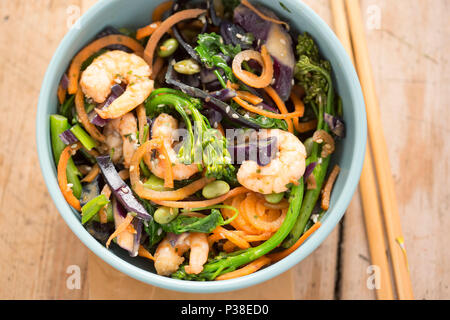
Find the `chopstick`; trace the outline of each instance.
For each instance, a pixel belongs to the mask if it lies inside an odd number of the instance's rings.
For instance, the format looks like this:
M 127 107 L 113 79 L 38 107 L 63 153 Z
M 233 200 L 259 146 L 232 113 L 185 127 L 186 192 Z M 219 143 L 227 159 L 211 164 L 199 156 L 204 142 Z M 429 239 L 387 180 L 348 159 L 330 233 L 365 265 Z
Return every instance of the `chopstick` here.
M 387 147 L 382 127 L 378 102 L 376 94 L 365 34 L 365 30 L 363 22 L 359 0 L 346 0 L 347 16 L 348 14 L 350 31 L 354 47 L 354 56 L 365 99 L 368 122 L 369 139 L 373 150 L 373 157 L 379 185 L 379 189 L 391 259 L 398 299 L 413 299 L 413 293 L 400 219 L 392 174 L 390 168 Z
M 394 298 L 387 254 L 387 249 L 384 236 L 382 217 L 379 204 L 377 200 L 378 197 L 370 147 L 369 143 L 366 149 L 366 153 L 360 180 L 360 190 L 363 208 L 365 224 L 372 264 L 380 267 L 380 286 L 376 291 L 377 298 L 380 300 L 391 300 Z M 345 9 L 344 0 L 330 0 L 336 34 L 341 41 L 354 65 L 353 51 L 350 38 L 347 19 Z

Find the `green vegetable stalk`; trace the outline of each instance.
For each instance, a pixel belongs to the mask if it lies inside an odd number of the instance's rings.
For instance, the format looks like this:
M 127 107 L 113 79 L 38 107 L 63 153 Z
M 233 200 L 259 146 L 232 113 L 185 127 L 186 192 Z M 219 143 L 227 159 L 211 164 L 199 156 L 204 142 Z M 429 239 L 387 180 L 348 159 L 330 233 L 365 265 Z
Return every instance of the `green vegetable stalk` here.
M 96 143 L 94 139 L 78 124 L 69 129 L 82 144 L 87 150 L 91 150 L 91 149 L 96 147 Z
M 82 218 L 81 222 L 84 224 L 91 220 L 103 207 L 109 203 L 109 201 L 106 197 L 105 195 L 101 194 L 88 202 L 81 208 Z
M 330 73 L 330 66 L 328 62 L 320 59 L 317 47 L 311 37 L 307 33 L 299 36 L 297 52 L 300 57 L 296 67 L 296 78 L 301 87 L 305 88 L 306 96 L 305 101 L 313 105 L 318 107 L 318 121 L 317 130 L 324 130 L 329 132 L 329 128 L 324 121 L 323 117 L 324 113 L 334 114 L 334 92 L 333 85 Z M 305 230 L 305 227 L 320 196 L 320 192 L 324 183 L 330 160 L 330 156 L 323 158 L 320 157 L 321 149 L 319 144 L 313 143 L 311 154 L 307 160 L 306 165 L 316 162 L 317 164 L 312 173 L 316 181 L 316 189 L 307 190 L 299 216 L 291 232 L 282 245 L 285 248 L 289 248 L 298 240 Z
M 269 239 L 260 245 L 255 247 L 225 255 L 220 255 L 206 264 L 205 263 L 203 271 L 199 274 L 187 274 L 182 266 L 179 270 L 172 274 L 172 278 L 187 280 L 210 281 L 225 273 L 231 272 L 243 265 L 251 262 L 270 252 L 278 246 L 286 237 L 296 222 L 302 203 L 304 188 L 303 178 L 299 182 L 299 184 L 293 187 L 290 196 L 290 205 L 285 219 L 283 223 L 276 233 Z
M 70 128 L 70 126 L 67 118 L 60 115 L 55 114 L 50 116 L 50 126 L 52 146 L 54 158 L 56 165 L 59 161 L 60 155 L 66 146 L 60 139 L 59 135 Z M 67 166 L 67 178 L 69 183 L 73 185 L 72 188 L 73 193 L 76 198 L 80 198 L 82 187 L 78 177 L 82 175 L 81 174 L 75 165 L 72 159 L 69 159 Z

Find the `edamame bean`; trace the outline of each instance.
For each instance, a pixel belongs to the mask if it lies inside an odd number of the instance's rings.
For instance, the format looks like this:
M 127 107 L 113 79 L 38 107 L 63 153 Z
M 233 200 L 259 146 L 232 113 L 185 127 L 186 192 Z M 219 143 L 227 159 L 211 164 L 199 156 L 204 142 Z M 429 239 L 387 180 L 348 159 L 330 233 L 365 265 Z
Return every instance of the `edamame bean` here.
M 162 45 L 158 48 L 158 56 L 165 58 L 171 56 L 177 49 L 179 45 L 178 41 L 176 39 L 172 38 L 165 40 Z
M 227 182 L 219 180 L 217 180 L 208 184 L 204 187 L 202 191 L 202 195 L 207 199 L 212 199 L 220 196 L 225 194 L 230 191 L 230 187 Z
M 268 194 L 264 195 L 265 199 L 268 203 L 274 204 L 278 204 L 284 197 L 284 193 L 271 193 L 273 194 Z
M 306 149 L 307 156 L 308 158 L 311 154 L 314 142 L 312 137 L 309 138 L 304 141 L 305 150 Z
M 178 208 L 163 207 L 159 207 L 154 213 L 154 219 L 157 223 L 162 224 L 166 224 L 170 222 L 176 218 L 179 212 Z
M 165 188 L 164 185 L 164 180 L 157 177 L 158 176 L 152 175 L 151 175 L 144 184 L 144 186 L 152 190 L 159 191 L 166 191 L 170 190 L 169 188 Z
M 174 65 L 174 70 L 179 73 L 188 75 L 192 75 L 200 72 L 201 68 L 200 68 L 199 64 L 192 59 L 185 59 L 187 60 L 182 60 L 178 62 Z

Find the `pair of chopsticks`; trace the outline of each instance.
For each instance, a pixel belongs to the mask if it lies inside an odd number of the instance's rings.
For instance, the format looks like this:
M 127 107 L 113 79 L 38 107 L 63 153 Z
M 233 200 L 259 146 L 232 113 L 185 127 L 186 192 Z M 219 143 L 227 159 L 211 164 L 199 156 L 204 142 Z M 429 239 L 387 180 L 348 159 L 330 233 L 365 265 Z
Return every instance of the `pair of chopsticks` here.
M 366 154 L 360 181 L 360 190 L 372 264 L 379 267 L 380 287 L 376 290 L 377 298 L 382 300 L 395 299 L 387 253 L 381 210 L 378 200 L 375 172 L 378 179 L 379 191 L 384 219 L 384 223 L 394 277 L 394 281 L 398 299 L 413 299 L 413 293 L 406 253 L 391 170 L 389 164 L 387 148 L 382 128 L 377 97 L 372 73 L 359 0 L 330 0 L 334 21 L 336 33 L 347 51 L 358 72 L 365 100 L 368 125 L 369 140 L 367 145 Z

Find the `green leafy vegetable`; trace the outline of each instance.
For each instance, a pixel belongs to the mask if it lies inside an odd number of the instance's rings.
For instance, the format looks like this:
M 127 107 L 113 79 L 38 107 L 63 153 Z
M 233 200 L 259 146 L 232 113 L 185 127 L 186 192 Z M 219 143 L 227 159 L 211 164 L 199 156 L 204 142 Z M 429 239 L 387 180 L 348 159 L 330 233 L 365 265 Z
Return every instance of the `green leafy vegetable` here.
M 217 226 L 221 226 L 229 223 L 229 220 L 225 221 L 224 220 L 219 210 L 215 209 L 212 209 L 210 214 L 204 218 L 182 215 L 180 215 L 172 221 L 167 224 L 161 225 L 164 231 L 179 234 L 186 232 L 194 232 L 209 233 L 213 231 Z
M 227 63 L 226 58 L 234 58 L 241 50 L 240 45 L 234 46 L 230 44 L 227 45 L 223 43 L 223 39 L 220 36 L 213 32 L 214 33 L 209 33 L 199 34 L 197 41 L 198 45 L 195 49 L 199 55 L 203 63 L 205 63 L 207 67 L 211 68 L 216 67 L 220 68 L 224 70 L 226 76 L 230 81 L 235 82 L 236 80 L 231 68 Z

